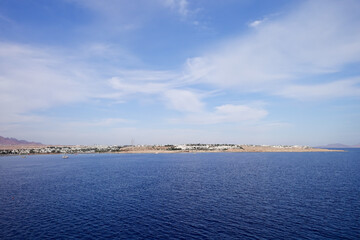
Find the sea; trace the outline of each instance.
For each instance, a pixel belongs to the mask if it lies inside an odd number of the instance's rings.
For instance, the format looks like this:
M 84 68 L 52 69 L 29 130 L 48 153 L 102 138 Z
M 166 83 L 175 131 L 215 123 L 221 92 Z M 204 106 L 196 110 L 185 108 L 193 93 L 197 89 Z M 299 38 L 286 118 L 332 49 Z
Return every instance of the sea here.
M 202 153 L 148 154 L 89 154 L 69 155 L 69 159 L 62 159 L 61 155 L 52 155 L 10 156 L 0 157 L 0 239 L 360 239 L 360 149 L 346 149 L 345 152 L 264 153 Z

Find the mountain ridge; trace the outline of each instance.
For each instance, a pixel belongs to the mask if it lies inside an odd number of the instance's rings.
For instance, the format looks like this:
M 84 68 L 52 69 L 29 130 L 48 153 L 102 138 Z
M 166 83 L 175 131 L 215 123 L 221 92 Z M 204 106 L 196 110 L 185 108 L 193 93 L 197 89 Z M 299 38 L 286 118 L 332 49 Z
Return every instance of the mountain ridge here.
M 360 148 L 360 144 L 352 145 L 347 145 L 339 143 L 331 143 L 333 144 L 329 144 L 322 146 L 315 147 L 318 148 Z
M 0 145 L 4 146 L 9 145 L 43 145 L 42 143 L 36 142 L 31 142 L 24 140 L 19 140 L 15 138 L 9 138 L 0 136 Z

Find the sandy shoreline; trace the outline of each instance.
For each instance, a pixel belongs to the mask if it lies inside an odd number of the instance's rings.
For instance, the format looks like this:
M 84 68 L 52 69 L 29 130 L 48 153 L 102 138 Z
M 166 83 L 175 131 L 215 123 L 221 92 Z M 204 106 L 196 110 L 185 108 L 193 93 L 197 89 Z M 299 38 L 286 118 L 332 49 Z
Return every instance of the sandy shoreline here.
M 12 146 L 0 146 L 1 155 L 16 155 L 18 151 L 18 155 L 49 154 L 85 154 L 108 153 L 119 154 L 126 153 L 130 154 L 131 153 L 147 153 L 151 154 L 174 153 L 214 153 L 227 152 L 231 153 L 252 152 L 320 152 L 344 152 L 344 150 L 329 149 L 325 149 L 305 147 L 285 146 L 287 147 L 261 146 L 241 145 L 241 148 L 232 148 L 221 150 L 210 150 L 205 149 L 193 150 L 184 150 L 170 149 L 165 146 L 131 146 L 119 147 L 118 149 L 112 150 L 95 151 L 95 150 L 84 151 L 78 149 L 91 148 L 88 146 L 77 146 L 43 145 L 28 145 L 18 146 L 14 145 Z M 48 149 L 51 148 L 57 148 L 66 149 L 61 152 L 39 152 L 43 149 Z

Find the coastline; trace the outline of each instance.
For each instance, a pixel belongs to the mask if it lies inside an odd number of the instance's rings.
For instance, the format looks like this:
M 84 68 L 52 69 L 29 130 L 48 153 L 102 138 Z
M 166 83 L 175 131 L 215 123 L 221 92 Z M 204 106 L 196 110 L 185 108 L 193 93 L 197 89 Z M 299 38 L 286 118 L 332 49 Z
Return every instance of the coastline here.
M 104 153 L 121 154 L 128 153 L 126 154 L 147 153 L 151 154 L 174 153 L 227 153 L 238 153 L 255 152 L 259 153 L 264 152 L 345 152 L 345 150 L 333 149 L 317 148 L 297 146 L 272 146 L 250 145 L 217 145 L 211 148 L 197 145 L 194 147 L 186 149 L 177 148 L 172 145 L 134 146 L 91 146 L 69 145 L 43 145 L 29 146 L 31 145 L 19 146 L 14 145 L 10 146 L 0 146 L 0 156 L 19 155 L 35 155 L 70 154 L 97 154 Z

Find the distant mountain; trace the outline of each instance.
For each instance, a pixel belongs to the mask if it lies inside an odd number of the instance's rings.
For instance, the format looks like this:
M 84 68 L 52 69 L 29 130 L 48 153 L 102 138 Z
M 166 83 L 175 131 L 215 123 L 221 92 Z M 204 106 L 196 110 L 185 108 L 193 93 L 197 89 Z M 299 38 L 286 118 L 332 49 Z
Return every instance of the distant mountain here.
M 360 144 L 354 145 L 346 145 L 339 143 L 335 143 L 333 144 L 329 144 L 324 146 L 320 146 L 317 148 L 360 148 Z
M 7 138 L 0 136 L 0 146 L 3 145 L 43 145 L 43 144 L 36 142 L 29 142 L 25 140 L 20 140 L 13 138 Z

